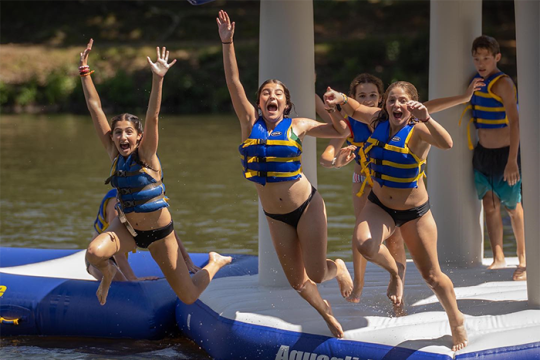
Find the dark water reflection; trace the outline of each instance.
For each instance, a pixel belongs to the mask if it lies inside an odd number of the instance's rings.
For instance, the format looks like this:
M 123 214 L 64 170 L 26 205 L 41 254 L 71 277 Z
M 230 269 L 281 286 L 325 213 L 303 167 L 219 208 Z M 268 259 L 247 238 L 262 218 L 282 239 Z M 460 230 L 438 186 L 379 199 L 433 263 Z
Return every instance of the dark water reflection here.
M 92 226 L 101 198 L 110 188 L 102 183 L 110 171 L 110 161 L 95 133 L 90 117 L 66 115 L 56 116 L 1 116 L 0 123 L 0 240 L 2 246 L 41 248 L 86 248 L 92 235 Z M 254 186 L 243 179 L 237 150 L 240 140 L 240 127 L 235 117 L 199 116 L 174 117 L 165 115 L 160 122 L 159 155 L 163 165 L 164 179 L 176 228 L 189 252 L 207 252 L 211 250 L 227 253 L 257 254 L 257 230 L 258 203 Z M 129 354 L 129 359 L 164 358 L 199 358 L 207 356 L 196 345 L 183 338 L 168 339 L 158 342 L 142 342 L 72 339 L 66 342 L 45 338 L 2 339 L 1 358 L 6 359 L 30 359 L 45 358 L 68 359 L 110 359 L 120 357 L 124 349 L 143 348 L 138 352 Z M 340 169 L 318 168 L 318 189 L 326 202 L 328 217 L 328 254 L 330 258 L 341 257 L 346 261 L 351 261 L 350 241 L 354 218 L 350 194 L 352 167 Z M 324 150 L 328 140 L 318 140 L 318 155 Z M 504 244 L 510 247 L 510 255 L 516 254 L 514 242 Z

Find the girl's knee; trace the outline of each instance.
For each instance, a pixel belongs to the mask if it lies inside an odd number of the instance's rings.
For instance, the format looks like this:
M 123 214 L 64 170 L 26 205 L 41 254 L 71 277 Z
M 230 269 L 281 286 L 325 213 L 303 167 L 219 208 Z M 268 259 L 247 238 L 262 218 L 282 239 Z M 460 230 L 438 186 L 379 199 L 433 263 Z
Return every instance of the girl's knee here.
M 429 272 L 422 273 L 422 276 L 425 281 L 430 288 L 435 289 L 439 288 L 444 279 L 445 275 L 442 273 L 436 273 L 432 271 L 427 271 Z
M 107 241 L 103 241 L 103 237 L 98 237 L 92 241 L 89 245 L 87 249 L 86 257 L 91 263 L 97 261 L 107 258 L 108 259 L 116 253 L 116 250 L 112 242 L 108 243 Z
M 368 260 L 370 260 L 374 258 L 378 253 L 380 249 L 380 244 L 371 239 L 364 241 L 359 241 L 357 247 L 358 251 Z

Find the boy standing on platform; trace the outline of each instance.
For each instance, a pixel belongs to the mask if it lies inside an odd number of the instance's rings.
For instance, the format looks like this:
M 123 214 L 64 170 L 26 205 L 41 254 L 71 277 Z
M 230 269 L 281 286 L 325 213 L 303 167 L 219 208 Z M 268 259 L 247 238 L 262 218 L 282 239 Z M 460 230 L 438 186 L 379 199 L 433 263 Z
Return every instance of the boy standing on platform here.
M 472 42 L 472 55 L 477 74 L 474 78 L 483 78 L 485 86 L 473 94 L 468 108 L 472 109 L 472 120 L 478 131 L 478 143 L 474 149 L 473 162 L 475 185 L 479 197 L 483 202 L 488 233 L 493 253 L 493 263 L 487 268 L 496 269 L 505 267 L 506 263 L 503 251 L 503 227 L 500 206 L 504 206 L 509 214 L 517 245 L 518 266 L 513 275 L 513 280 L 526 280 L 526 269 L 523 208 L 521 202 L 521 188 L 519 146 L 520 138 L 516 88 L 511 78 L 498 69 L 497 64 L 501 58 L 499 43 L 493 38 L 488 36 L 480 36 Z M 472 142 L 469 134 L 469 146 L 472 150 Z

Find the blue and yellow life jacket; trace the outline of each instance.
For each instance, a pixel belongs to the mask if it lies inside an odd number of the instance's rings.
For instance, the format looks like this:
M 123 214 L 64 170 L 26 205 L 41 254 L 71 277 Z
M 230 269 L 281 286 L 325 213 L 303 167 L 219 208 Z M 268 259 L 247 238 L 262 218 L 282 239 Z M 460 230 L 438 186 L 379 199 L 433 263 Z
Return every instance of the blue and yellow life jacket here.
M 105 213 L 108 203 L 112 198 L 116 203 L 117 190 L 118 189 L 114 188 L 109 190 L 102 200 L 94 224 L 94 228 L 99 235 L 103 232 L 109 227 L 109 223 L 107 221 L 107 214 Z
M 344 120 L 348 123 L 351 134 L 346 140 L 347 144 L 356 146 L 355 155 L 355 161 L 360 165 L 362 165 L 363 157 L 363 149 L 365 143 L 372 133 L 369 127 L 365 124 L 354 119 L 350 117 L 348 117 Z
M 366 142 L 364 151 L 368 159 L 368 166 L 370 170 L 370 177 L 383 186 L 395 188 L 414 188 L 418 187 L 418 180 L 424 175 L 426 160 L 421 159 L 411 152 L 408 146 L 409 141 L 414 129 L 414 124 L 408 124 L 401 129 L 390 139 L 390 121 L 379 122 L 372 135 Z
M 292 129 L 292 118 L 283 118 L 269 135 L 266 124 L 261 116 L 254 125 L 250 135 L 239 147 L 239 151 L 241 155 L 241 161 L 245 178 L 251 181 L 264 185 L 267 183 L 288 181 L 297 179 L 301 177 L 302 169 L 301 165 L 302 143 Z
M 149 168 L 142 164 L 138 157 L 138 152 L 137 150 L 127 157 L 128 158 L 118 155 L 115 159 L 112 164 L 110 176 L 105 183 L 109 183 L 118 190 L 119 205 L 121 210 L 125 213 L 135 212 L 140 213 L 152 212 L 168 206 L 168 199 L 165 195 L 165 187 L 161 180 L 157 181 L 147 172 Z
M 470 131 L 470 124 L 473 123 L 477 129 L 490 129 L 503 128 L 509 125 L 505 109 L 501 97 L 493 93 L 492 88 L 496 81 L 507 76 L 504 72 L 499 72 L 490 76 L 484 80 L 485 86 L 479 90 L 474 92 L 469 104 L 464 110 L 459 122 L 461 125 L 461 120 L 467 110 L 471 109 L 472 116 L 467 125 L 468 143 L 470 149 L 472 150 L 473 146 Z M 473 79 L 480 78 L 482 77 L 478 74 Z

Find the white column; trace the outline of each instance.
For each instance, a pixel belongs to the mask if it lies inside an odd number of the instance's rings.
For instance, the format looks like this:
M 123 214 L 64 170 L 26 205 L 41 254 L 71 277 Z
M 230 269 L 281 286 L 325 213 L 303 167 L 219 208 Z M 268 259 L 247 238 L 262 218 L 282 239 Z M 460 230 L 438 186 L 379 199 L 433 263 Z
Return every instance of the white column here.
M 431 149 L 427 165 L 427 180 L 431 206 L 438 230 L 438 251 L 441 264 L 449 263 L 461 266 L 480 265 L 483 257 L 483 217 L 481 203 L 478 199 L 474 186 L 472 164 L 472 151 L 468 149 L 467 134 L 466 128 L 469 117 L 465 117 L 460 128 L 457 123 L 465 106 L 458 106 L 433 115 L 436 120 L 442 124 L 452 137 L 454 144 L 452 150 Z M 482 23 L 482 0 L 431 0 L 430 29 L 429 99 L 458 95 L 464 92 L 475 72 L 470 49 L 474 38 L 481 35 Z
M 313 5 L 311 0 L 284 1 L 270 0 L 262 0 L 260 10 L 259 84 L 270 78 L 278 79 L 288 87 L 291 93 L 291 99 L 295 106 L 290 116 L 315 118 L 314 85 L 314 48 Z M 259 203 L 259 274 L 260 284 L 266 286 L 289 286 L 274 249 L 268 227 L 266 218 Z M 303 142 L 303 152 L 302 161 L 303 171 L 314 186 L 317 186 L 316 161 L 316 143 L 314 138 L 306 137 Z
M 540 39 L 540 3 L 536 0 L 515 0 L 515 12 L 518 82 L 521 157 L 522 171 L 522 188 L 525 223 L 525 237 L 526 245 L 528 301 L 531 306 L 540 307 L 540 250 L 540 115 Z

